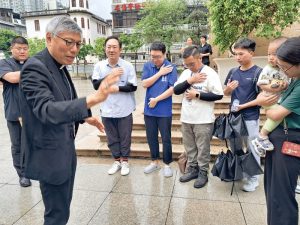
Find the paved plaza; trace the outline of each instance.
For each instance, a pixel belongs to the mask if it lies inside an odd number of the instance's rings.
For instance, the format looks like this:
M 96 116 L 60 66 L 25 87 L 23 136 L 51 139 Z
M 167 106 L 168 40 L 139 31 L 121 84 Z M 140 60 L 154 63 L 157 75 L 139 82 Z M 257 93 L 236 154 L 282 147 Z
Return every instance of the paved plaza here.
M 170 178 L 164 178 L 161 171 L 148 175 L 143 174 L 143 169 L 150 161 L 143 159 L 130 159 L 131 171 L 128 176 L 114 175 L 108 175 L 107 172 L 112 162 L 111 158 L 79 157 L 75 181 L 74 195 L 71 207 L 70 225 L 182 225 L 266 225 L 266 209 L 262 178 L 260 178 L 260 185 L 254 193 L 247 193 L 240 190 L 241 182 L 237 182 L 232 196 L 230 195 L 231 183 L 222 182 L 217 178 L 210 175 L 208 184 L 202 189 L 193 189 L 193 181 L 183 184 L 178 181 L 180 175 L 176 162 L 172 163 L 172 167 L 175 171 L 174 176 Z M 33 187 L 21 188 L 18 183 L 18 177 L 12 165 L 12 160 L 10 150 L 10 142 L 3 110 L 3 100 L 1 96 L 0 105 L 0 220 L 0 225 L 43 225 L 43 214 L 44 208 L 38 182 L 33 181 Z M 86 80 L 74 80 L 79 96 L 83 96 L 93 91 L 91 83 Z M 79 130 L 77 141 L 88 135 L 95 132 L 95 128 L 84 125 Z M 139 104 L 143 99 L 143 91 L 139 88 L 137 98 Z M 97 115 L 99 107 L 93 109 L 93 113 Z M 2 88 L 0 84 L 0 91 L 2 94 Z M 300 196 L 298 195 L 298 203 L 300 200 Z

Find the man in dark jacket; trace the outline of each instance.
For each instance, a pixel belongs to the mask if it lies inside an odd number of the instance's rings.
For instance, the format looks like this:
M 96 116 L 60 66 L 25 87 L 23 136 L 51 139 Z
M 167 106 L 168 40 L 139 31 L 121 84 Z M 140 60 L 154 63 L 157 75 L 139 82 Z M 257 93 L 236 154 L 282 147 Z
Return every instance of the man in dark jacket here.
M 78 127 L 79 123 L 86 122 L 97 127 L 101 131 L 105 130 L 99 119 L 91 116 L 90 108 L 100 102 L 104 101 L 114 88 L 114 84 L 120 79 L 118 74 L 110 74 L 101 84 L 98 90 L 94 93 L 86 97 L 78 98 L 73 84 L 65 65 L 72 64 L 80 49 L 82 36 L 82 32 L 76 22 L 66 16 L 59 16 L 52 19 L 46 27 L 46 49 L 36 55 L 28 60 L 22 69 L 21 74 L 20 91 L 20 107 L 23 120 L 22 141 L 22 146 L 25 152 L 25 174 L 28 178 L 39 180 L 43 201 L 45 206 L 44 221 L 44 225 L 66 225 L 69 218 L 76 166 L 76 157 L 74 140 Z

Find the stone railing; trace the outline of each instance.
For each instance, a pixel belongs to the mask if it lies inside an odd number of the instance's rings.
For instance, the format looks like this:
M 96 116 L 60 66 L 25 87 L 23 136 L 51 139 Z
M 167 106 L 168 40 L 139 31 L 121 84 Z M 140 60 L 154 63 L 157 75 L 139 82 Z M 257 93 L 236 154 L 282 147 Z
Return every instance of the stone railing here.
M 224 82 L 228 73 L 231 68 L 239 66 L 239 65 L 234 58 L 215 58 L 214 61 L 217 65 L 218 69 L 218 73 L 220 77 L 222 84 L 224 84 Z M 253 57 L 253 63 L 263 68 L 267 63 L 267 56 L 256 56 L 258 57 Z

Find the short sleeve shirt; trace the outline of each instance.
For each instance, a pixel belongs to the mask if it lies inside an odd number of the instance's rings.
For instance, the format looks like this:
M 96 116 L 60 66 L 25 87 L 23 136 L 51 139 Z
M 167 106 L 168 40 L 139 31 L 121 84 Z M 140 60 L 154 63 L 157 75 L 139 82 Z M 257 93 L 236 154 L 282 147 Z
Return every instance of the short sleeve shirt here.
M 100 113 L 102 117 L 115 118 L 122 118 L 127 116 L 131 114 L 135 110 L 136 106 L 134 92 L 118 92 L 114 93 L 111 93 L 104 102 L 101 103 L 100 108 Z M 134 68 L 132 64 L 120 58 L 117 63 L 116 67 L 120 67 L 123 68 L 124 72 L 121 76 L 119 81 L 118 86 L 124 86 L 129 85 L 137 86 L 137 79 L 136 74 Z M 105 78 L 109 74 L 110 74 L 113 68 L 109 64 L 108 60 L 104 60 L 95 64 L 93 73 L 92 80 L 97 80 Z
M 183 97 L 181 111 L 181 116 L 180 120 L 185 123 L 192 124 L 204 124 L 213 123 L 215 119 L 214 111 L 215 101 L 206 101 L 199 99 L 193 98 L 195 99 L 189 100 Z M 207 79 L 200 83 L 194 83 L 191 87 L 201 93 L 212 93 L 218 95 L 223 95 L 223 91 L 221 83 L 219 76 L 213 69 L 208 66 L 204 65 L 201 72 L 207 74 Z M 195 75 L 191 70 L 187 69 L 183 71 L 175 85 L 179 84 L 185 81 L 190 77 Z
M 152 86 L 148 87 L 146 91 L 144 111 L 144 115 L 150 116 L 161 117 L 171 117 L 172 115 L 172 96 L 169 97 L 163 100 L 158 102 L 154 108 L 150 108 L 148 105 L 150 98 L 154 98 L 160 95 L 171 87 L 173 87 L 175 83 L 177 80 L 177 73 L 176 66 L 171 64 L 168 60 L 165 59 L 163 64 L 166 66 L 168 65 L 172 65 L 173 66 L 173 70 L 168 74 L 164 76 L 161 76 Z M 155 66 L 152 62 L 148 62 L 144 64 L 142 76 L 142 80 L 147 79 L 151 77 L 157 73 L 160 69 Z
M 23 64 L 13 58 L 8 58 L 10 59 L 4 59 L 0 60 L 0 78 L 3 83 L 3 92 L 4 106 L 5 116 L 6 120 L 11 121 L 18 121 L 19 117 L 21 116 L 20 112 L 19 103 L 19 83 L 11 83 L 7 81 L 3 78 L 7 73 L 12 72 L 21 71 Z
M 200 43 L 199 49 L 200 53 L 204 54 L 208 53 L 212 54 L 212 49 L 210 44 L 206 43 L 202 47 Z M 202 63 L 205 64 L 209 63 L 209 56 L 203 56 L 202 59 Z
M 234 90 L 233 91 L 231 97 L 231 104 L 235 99 L 239 99 L 239 104 L 242 104 L 255 100 L 258 94 L 257 82 L 260 72 L 261 74 L 262 69 L 255 65 L 248 70 L 244 71 L 239 69 L 241 68 L 235 68 L 229 71 L 229 73 L 226 78 L 224 83 L 226 86 L 229 81 L 233 81 L 235 80 L 239 82 L 239 86 Z M 244 109 L 241 112 L 245 120 L 256 120 L 259 118 L 260 108 L 259 106 L 255 106 Z
M 285 92 L 283 92 L 280 103 L 284 108 L 285 108 L 292 112 L 285 118 L 288 126 L 288 128 L 295 128 L 300 129 L 300 100 L 299 102 L 300 96 L 300 80 L 298 79 L 293 81 L 292 81 L 288 88 Z

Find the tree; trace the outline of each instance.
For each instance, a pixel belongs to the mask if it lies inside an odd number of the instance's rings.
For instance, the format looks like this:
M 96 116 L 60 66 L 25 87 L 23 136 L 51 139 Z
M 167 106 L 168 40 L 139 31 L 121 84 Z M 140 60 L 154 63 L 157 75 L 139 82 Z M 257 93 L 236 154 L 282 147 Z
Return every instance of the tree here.
M 32 56 L 39 52 L 43 50 L 46 46 L 45 38 L 41 39 L 35 38 L 30 38 L 29 40 L 28 38 L 29 48 L 29 56 Z
M 10 43 L 13 38 L 19 35 L 13 31 L 5 29 L 0 29 L 0 51 L 4 51 L 3 52 L 5 56 L 5 57 L 9 57 L 10 47 Z
M 257 36 L 269 38 L 270 37 L 275 37 L 280 36 L 282 31 L 291 24 L 299 19 L 300 15 L 299 10 L 300 4 L 300 0 L 291 0 L 287 1 L 277 0 L 267 0 L 263 1 L 257 0 L 222 0 L 224 1 L 216 0 L 210 0 L 208 5 L 210 16 L 209 17 L 214 37 L 214 44 L 218 45 L 221 52 L 223 52 L 227 49 L 232 46 L 233 43 L 241 37 L 248 36 L 252 31 Z
M 137 52 L 143 45 L 143 41 L 141 35 L 138 33 L 135 33 L 131 34 L 122 34 L 120 35 L 120 39 L 123 45 L 123 47 L 122 47 L 126 54 L 127 51 L 134 52 L 135 54 L 135 61 L 134 63 L 135 67 L 135 71 L 137 70 L 136 67 Z
M 184 0 L 147 0 L 144 7 L 141 11 L 142 19 L 135 24 L 135 30 L 139 32 L 146 43 L 150 43 L 154 41 L 162 41 L 166 46 L 169 51 L 173 42 L 177 41 L 181 41 L 182 35 L 184 33 L 183 29 L 183 25 L 185 21 L 186 4 Z
M 100 60 L 104 58 L 105 56 L 105 48 L 104 44 L 105 42 L 105 38 L 101 37 L 102 38 L 97 38 L 95 41 L 94 52 L 95 56 L 96 54 L 99 60 Z
M 86 76 L 85 66 L 86 64 L 86 59 L 87 55 L 88 55 L 92 53 L 94 49 L 92 45 L 88 44 L 84 44 L 80 49 L 80 50 L 77 56 L 77 59 L 85 61 L 84 62 L 84 72 Z M 77 76 L 78 74 L 78 60 L 77 62 Z
M 202 34 L 207 34 L 208 32 L 208 11 L 206 7 L 205 6 L 204 0 L 193 0 L 191 5 L 191 9 L 187 11 L 187 24 L 191 27 L 191 31 L 188 34 L 190 38 L 191 36 L 193 40 L 198 42 Z

